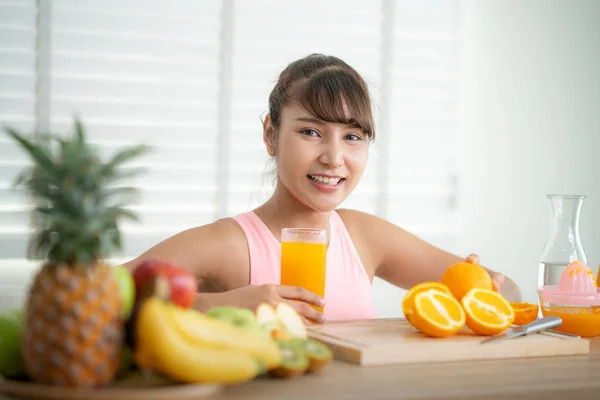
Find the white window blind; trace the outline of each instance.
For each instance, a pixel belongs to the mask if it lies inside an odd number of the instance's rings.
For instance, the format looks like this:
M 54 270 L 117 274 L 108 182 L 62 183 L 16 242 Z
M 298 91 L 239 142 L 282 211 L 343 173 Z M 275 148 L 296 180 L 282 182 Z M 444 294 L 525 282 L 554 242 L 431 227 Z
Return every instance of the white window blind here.
M 35 1 L 16 0 L 12 1 L 0 1 L 0 128 L 4 125 L 32 132 L 36 124 L 36 17 L 37 13 Z M 19 171 L 28 164 L 27 156 L 3 131 L 0 137 L 0 258 L 23 258 L 25 254 L 28 225 L 27 200 L 24 192 L 13 189 L 12 184 Z
M 154 147 L 152 152 L 130 166 L 146 168 L 147 172 L 133 182 L 142 190 L 142 202 L 132 208 L 140 215 L 141 223 L 124 222 L 122 226 L 126 255 L 135 255 L 169 235 L 194 225 L 205 224 L 214 218 L 216 189 L 217 87 L 219 47 L 220 1 L 178 1 L 177 6 L 161 1 L 132 1 L 54 0 L 51 5 L 50 76 L 50 129 L 54 132 L 71 132 L 74 114 L 81 117 L 92 141 L 99 145 L 104 154 L 111 154 L 120 146 L 146 143 Z
M 384 47 L 384 86 L 385 110 L 382 117 L 383 137 L 381 141 L 384 173 L 380 188 L 383 205 L 379 214 L 433 244 L 452 251 L 457 244 L 458 226 L 456 202 L 458 175 L 457 160 L 458 125 L 460 84 L 459 80 L 460 30 L 461 0 L 425 0 L 419 1 L 403 0 L 386 2 L 384 29 L 387 41 Z M 395 317 L 403 315 L 401 304 L 405 291 L 399 290 L 381 279 L 376 279 L 373 286 L 375 307 L 381 317 Z
M 458 159 L 461 155 L 458 149 L 460 81 L 460 0 L 429 0 L 419 1 L 403 0 L 393 2 L 393 21 L 390 60 L 392 67 L 388 84 L 390 88 L 390 101 L 387 115 L 389 131 L 386 140 L 386 147 L 390 153 L 388 166 L 389 182 L 386 199 L 389 220 L 446 249 L 454 248 L 457 234 L 457 220 L 456 193 L 459 176 Z
M 9 125 L 18 129 L 33 130 L 36 122 L 36 1 L 14 0 L 16 1 L 0 1 L 0 126 Z M 28 228 L 27 199 L 24 192 L 13 190 L 12 183 L 15 176 L 28 162 L 25 153 L 12 143 L 3 132 L 0 136 L 0 258 L 24 258 Z M 22 265 L 15 268 L 0 268 L 0 311 L 20 306 L 23 300 L 24 287 L 22 283 L 23 276 L 18 274 Z
M 270 196 L 272 189 L 260 120 L 268 110 L 268 96 L 281 70 L 293 60 L 315 52 L 336 55 L 355 67 L 368 83 L 373 98 L 377 135 L 363 179 L 351 196 L 343 205 L 379 215 L 444 248 L 452 249 L 457 233 L 456 183 L 460 177 L 457 167 L 460 32 L 460 0 L 296 1 L 257 0 L 237 1 L 86 0 L 0 1 L 0 123 L 27 130 L 46 124 L 54 133 L 70 131 L 74 114 L 82 117 L 92 140 L 109 153 L 121 146 L 145 142 L 156 149 L 132 166 L 145 166 L 149 172 L 133 181 L 142 191 L 142 203 L 135 206 L 142 219 L 141 223 L 124 223 L 125 258 L 135 256 L 157 242 L 181 230 L 252 209 Z M 22 194 L 9 189 L 9 183 L 28 160 L 4 134 L 0 138 L 0 259 L 24 259 L 29 219 L 27 200 Z M 36 25 L 36 21 L 49 21 L 46 31 Z M 47 78 L 49 84 L 46 91 L 39 85 Z

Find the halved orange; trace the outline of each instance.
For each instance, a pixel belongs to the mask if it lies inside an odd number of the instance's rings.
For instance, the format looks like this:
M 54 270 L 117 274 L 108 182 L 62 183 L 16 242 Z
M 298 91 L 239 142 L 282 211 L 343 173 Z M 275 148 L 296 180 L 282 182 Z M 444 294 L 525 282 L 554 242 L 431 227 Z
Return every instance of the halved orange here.
M 515 312 L 507 300 L 499 293 L 492 290 L 484 289 L 470 289 L 460 301 L 466 314 L 466 324 L 474 333 L 482 335 L 492 335 L 500 333 L 507 329 L 515 321 Z
M 404 297 L 402 303 L 403 312 L 406 318 L 410 323 L 413 312 L 414 304 L 414 298 L 416 294 L 424 291 L 430 289 L 435 289 L 446 293 L 451 294 L 450 289 L 445 285 L 439 282 L 426 282 L 420 283 L 411 287 Z
M 513 323 L 517 325 L 523 325 L 527 324 L 536 320 L 538 316 L 539 306 L 535 304 L 513 302 L 509 302 L 515 313 L 515 319 Z
M 414 297 L 414 304 L 412 316 L 410 321 L 413 326 L 424 334 L 434 337 L 447 337 L 453 335 L 465 325 L 466 319 L 466 314 L 458 301 L 450 294 L 441 291 L 437 289 L 429 289 L 418 293 Z

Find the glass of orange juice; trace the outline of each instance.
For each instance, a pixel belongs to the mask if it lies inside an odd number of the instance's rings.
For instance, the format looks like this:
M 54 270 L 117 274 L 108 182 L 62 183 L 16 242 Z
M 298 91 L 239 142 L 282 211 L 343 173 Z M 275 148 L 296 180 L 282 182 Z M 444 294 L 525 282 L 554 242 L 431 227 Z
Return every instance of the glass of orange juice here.
M 281 235 L 281 272 L 280 285 L 298 286 L 310 291 L 324 298 L 325 293 L 326 259 L 327 244 L 326 231 L 321 229 L 295 228 L 283 228 Z M 321 312 L 323 312 L 323 307 L 311 306 Z

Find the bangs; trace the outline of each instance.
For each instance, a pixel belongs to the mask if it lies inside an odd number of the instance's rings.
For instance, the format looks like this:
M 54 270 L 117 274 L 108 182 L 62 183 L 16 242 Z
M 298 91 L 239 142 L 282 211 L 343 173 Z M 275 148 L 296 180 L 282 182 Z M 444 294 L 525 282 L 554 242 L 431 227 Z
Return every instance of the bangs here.
M 339 68 L 325 68 L 317 73 L 294 84 L 290 94 L 293 103 L 299 104 L 315 117 L 323 121 L 344 124 L 361 129 L 370 140 L 374 139 L 374 133 L 370 102 L 367 89 L 352 75 L 346 71 Z

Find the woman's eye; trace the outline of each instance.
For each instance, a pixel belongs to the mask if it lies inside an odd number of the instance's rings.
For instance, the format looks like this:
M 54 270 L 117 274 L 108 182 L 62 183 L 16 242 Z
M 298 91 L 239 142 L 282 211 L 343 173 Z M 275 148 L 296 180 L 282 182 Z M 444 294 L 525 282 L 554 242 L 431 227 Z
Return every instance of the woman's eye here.
M 308 136 L 319 136 L 319 134 L 316 130 L 310 129 L 306 129 L 299 132 L 301 133 Z
M 355 134 L 348 134 L 347 136 L 346 134 L 346 139 L 353 141 L 355 141 L 362 140 L 362 139 L 359 135 Z

